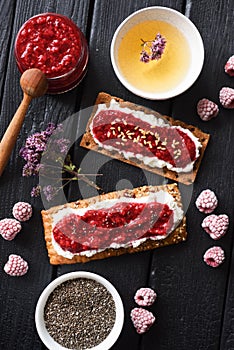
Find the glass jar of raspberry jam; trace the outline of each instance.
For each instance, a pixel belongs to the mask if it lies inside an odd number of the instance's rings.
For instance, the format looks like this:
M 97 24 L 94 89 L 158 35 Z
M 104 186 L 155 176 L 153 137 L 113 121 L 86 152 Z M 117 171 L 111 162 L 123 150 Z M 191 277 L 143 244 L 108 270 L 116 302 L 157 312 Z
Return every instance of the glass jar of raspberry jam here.
M 48 80 L 48 93 L 55 94 L 65 92 L 72 89 L 80 83 L 86 72 L 89 54 L 86 38 L 79 28 L 68 18 L 62 15 L 55 13 L 43 13 L 30 18 L 25 22 L 18 32 L 15 43 L 15 56 L 18 67 L 21 73 L 30 68 L 38 68 L 45 74 Z

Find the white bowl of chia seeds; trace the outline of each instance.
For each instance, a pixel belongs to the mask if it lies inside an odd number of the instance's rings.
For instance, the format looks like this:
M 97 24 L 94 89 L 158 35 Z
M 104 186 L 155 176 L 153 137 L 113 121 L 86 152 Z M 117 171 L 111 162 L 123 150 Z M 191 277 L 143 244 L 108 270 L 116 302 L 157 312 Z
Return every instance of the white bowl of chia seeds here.
M 122 330 L 124 319 L 124 312 L 122 300 L 114 286 L 104 278 L 94 273 L 82 271 L 78 271 L 65 274 L 52 281 L 44 290 L 39 298 L 36 308 L 35 315 L 35 320 L 37 331 L 44 345 L 50 350 L 107 350 L 111 348 L 118 338 Z

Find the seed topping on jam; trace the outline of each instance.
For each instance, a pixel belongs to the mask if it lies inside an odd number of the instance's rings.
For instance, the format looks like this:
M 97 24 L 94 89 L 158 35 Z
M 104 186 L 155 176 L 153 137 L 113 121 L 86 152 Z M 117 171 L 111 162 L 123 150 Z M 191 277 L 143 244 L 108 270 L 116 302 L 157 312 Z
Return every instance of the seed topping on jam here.
M 124 246 L 125 245 L 131 246 L 133 242 L 143 238 L 152 238 L 159 239 L 166 236 L 170 233 L 173 226 L 174 218 L 173 212 L 168 205 L 156 202 L 143 203 L 125 202 L 120 202 L 108 208 L 98 209 L 88 209 L 85 214 L 81 216 L 72 213 L 66 216 L 56 224 L 53 230 L 53 236 L 56 243 L 58 243 L 63 250 L 73 253 L 78 253 L 83 251 L 109 248 L 112 244 Z
M 92 127 L 92 132 L 94 136 L 98 141 L 106 146 L 114 147 L 120 151 L 131 152 L 135 155 L 140 154 L 147 157 L 156 157 L 160 160 L 167 162 L 174 167 L 183 168 L 189 163 L 196 160 L 197 156 L 196 151 L 196 146 L 194 142 L 187 133 L 183 131 L 180 127 L 164 125 L 165 126 L 155 126 L 134 116 L 133 114 L 123 112 L 119 110 L 101 110 L 93 119 Z

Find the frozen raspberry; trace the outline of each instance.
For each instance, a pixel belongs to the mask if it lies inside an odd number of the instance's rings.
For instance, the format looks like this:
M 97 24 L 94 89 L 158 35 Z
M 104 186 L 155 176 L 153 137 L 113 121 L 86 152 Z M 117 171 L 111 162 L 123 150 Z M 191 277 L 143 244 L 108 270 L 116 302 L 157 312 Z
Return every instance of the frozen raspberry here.
M 15 218 L 16 219 L 20 221 L 26 221 L 30 219 L 32 215 L 32 207 L 29 203 L 23 202 L 19 202 L 15 204 L 12 211 Z
M 230 109 L 234 108 L 234 89 L 228 87 L 224 87 L 220 90 L 219 94 L 220 104 L 221 102 L 222 106 L 228 109 Z
M 218 200 L 214 192 L 209 189 L 207 189 L 202 191 L 196 200 L 195 205 L 196 203 L 196 206 L 199 210 L 200 211 L 205 213 L 208 214 L 214 211 L 218 204 Z
M 199 101 L 197 105 L 197 112 L 200 117 L 203 121 L 207 121 L 217 116 L 219 111 L 218 105 L 211 101 L 205 98 L 204 98 L 200 100 Z
M 134 308 L 131 312 L 130 316 L 134 326 L 136 329 L 137 333 L 141 334 L 144 333 L 149 330 L 149 329 L 153 324 L 155 322 L 155 318 L 153 314 L 149 311 L 142 308 Z
M 20 232 L 21 228 L 21 226 L 20 222 L 14 219 L 6 218 L 1 220 L 0 221 L 0 233 L 5 240 L 9 240 L 10 241 L 14 239 L 16 235 Z
M 234 76 L 234 55 L 230 57 L 226 63 L 224 68 L 225 72 L 226 73 L 231 76 Z
M 149 288 L 140 288 L 136 293 L 134 297 L 135 302 L 139 305 L 142 306 L 148 306 L 152 305 L 155 301 L 157 296 L 153 289 Z
M 12 276 L 21 276 L 27 273 L 28 269 L 28 264 L 21 256 L 13 254 L 12 253 L 9 257 L 7 262 L 4 267 L 4 271 L 8 274 Z
M 226 232 L 228 228 L 229 224 L 229 217 L 225 214 L 219 215 L 215 215 L 213 214 L 208 216 L 203 220 L 202 225 L 202 226 L 207 233 L 209 234 L 212 239 L 217 240 L 221 238 Z
M 221 247 L 217 246 L 212 246 L 214 247 L 209 248 L 205 253 L 203 257 L 205 263 L 210 266 L 214 267 L 218 267 L 221 263 L 222 264 L 225 259 L 225 255 L 223 250 Z

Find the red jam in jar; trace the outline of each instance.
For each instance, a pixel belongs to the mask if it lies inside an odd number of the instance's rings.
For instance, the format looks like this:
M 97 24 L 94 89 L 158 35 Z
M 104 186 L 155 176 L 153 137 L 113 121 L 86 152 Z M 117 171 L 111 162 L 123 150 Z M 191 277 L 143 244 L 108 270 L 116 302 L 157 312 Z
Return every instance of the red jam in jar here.
M 70 90 L 79 84 L 86 72 L 89 54 L 88 51 L 88 46 L 84 35 L 78 27 L 68 18 L 62 15 L 55 13 L 44 13 L 35 16 L 26 21 L 20 29 L 17 35 L 15 45 L 15 55 L 18 67 L 21 73 L 30 68 L 38 68 L 45 74 L 48 80 L 48 93 L 61 93 Z

